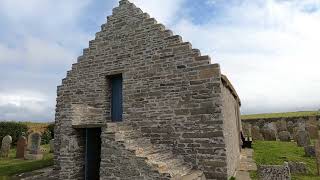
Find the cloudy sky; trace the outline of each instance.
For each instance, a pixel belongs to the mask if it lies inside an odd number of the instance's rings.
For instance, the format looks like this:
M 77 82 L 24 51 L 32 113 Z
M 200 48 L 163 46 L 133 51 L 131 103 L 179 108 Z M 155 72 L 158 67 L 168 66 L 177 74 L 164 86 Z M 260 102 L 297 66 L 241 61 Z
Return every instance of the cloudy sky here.
M 132 0 L 135 4 L 172 30 L 177 34 L 182 35 L 184 40 L 192 43 L 193 47 L 201 49 L 202 53 L 210 55 L 213 63 L 220 63 L 223 71 L 233 83 L 242 100 L 242 113 L 257 113 L 308 110 L 315 110 L 320 108 L 320 0 L 152 0 Z M 0 0 L 0 120 L 20 120 L 49 121 L 54 119 L 56 87 L 84 48 L 88 47 L 88 41 L 94 38 L 94 34 L 100 30 L 100 25 L 106 21 L 106 16 L 110 15 L 113 7 L 117 6 L 118 0 Z

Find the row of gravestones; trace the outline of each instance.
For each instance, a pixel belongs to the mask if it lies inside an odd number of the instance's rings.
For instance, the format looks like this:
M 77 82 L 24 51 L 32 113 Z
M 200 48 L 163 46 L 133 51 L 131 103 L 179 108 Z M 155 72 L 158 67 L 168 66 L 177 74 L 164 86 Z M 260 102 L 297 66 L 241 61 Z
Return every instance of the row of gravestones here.
M 16 153 L 16 158 L 23 158 L 29 160 L 38 160 L 43 158 L 43 153 L 42 155 L 40 147 L 41 139 L 41 134 L 36 132 L 32 133 L 28 136 L 28 140 L 23 136 L 20 137 L 17 142 Z M 2 142 L 0 152 L 0 157 L 4 158 L 8 158 L 11 146 L 12 141 L 12 137 L 8 135 L 2 139 Z M 54 152 L 53 151 L 53 140 L 51 140 L 50 143 L 50 151 Z
M 319 137 L 318 134 L 318 125 L 309 123 L 310 124 L 303 123 L 299 123 L 296 125 L 289 125 L 293 123 L 292 122 L 280 121 L 276 123 L 274 122 L 270 122 L 265 124 L 260 128 L 259 126 L 255 125 L 248 124 L 244 124 L 244 128 L 245 134 L 250 137 L 254 140 L 259 140 L 274 141 L 278 139 L 281 141 L 288 141 L 295 140 L 298 144 L 298 145 L 303 147 L 310 144 L 310 140 L 305 141 L 305 139 L 317 139 Z

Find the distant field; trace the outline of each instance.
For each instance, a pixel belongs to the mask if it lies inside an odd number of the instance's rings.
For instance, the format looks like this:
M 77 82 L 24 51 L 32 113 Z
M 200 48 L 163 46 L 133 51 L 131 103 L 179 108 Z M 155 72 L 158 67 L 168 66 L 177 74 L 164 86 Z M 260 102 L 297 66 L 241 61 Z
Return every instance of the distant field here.
M 248 119 L 269 118 L 273 118 L 290 117 L 296 117 L 311 116 L 320 115 L 320 112 L 318 111 L 303 111 L 299 112 L 292 112 L 278 113 L 260 114 L 242 115 L 241 118 L 244 119 Z

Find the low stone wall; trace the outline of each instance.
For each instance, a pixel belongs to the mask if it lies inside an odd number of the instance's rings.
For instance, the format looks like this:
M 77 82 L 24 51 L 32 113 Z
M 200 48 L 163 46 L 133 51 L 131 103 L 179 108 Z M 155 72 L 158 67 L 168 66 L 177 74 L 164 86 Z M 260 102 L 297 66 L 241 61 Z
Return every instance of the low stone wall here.
M 277 118 L 271 118 L 249 119 L 242 119 L 242 123 L 243 133 L 248 137 L 252 137 L 253 140 L 275 140 L 279 139 L 283 141 L 288 141 L 295 138 L 296 133 L 300 130 L 306 130 L 309 134 L 312 139 L 318 138 L 320 116 L 308 116 L 306 117 L 299 117 Z

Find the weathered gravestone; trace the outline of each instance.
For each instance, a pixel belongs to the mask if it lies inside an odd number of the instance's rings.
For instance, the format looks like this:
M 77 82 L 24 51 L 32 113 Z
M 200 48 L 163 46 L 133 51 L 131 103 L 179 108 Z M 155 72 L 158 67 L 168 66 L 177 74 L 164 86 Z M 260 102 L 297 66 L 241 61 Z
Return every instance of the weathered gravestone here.
M 260 133 L 260 128 L 257 126 L 253 126 L 251 127 L 251 131 L 252 139 L 255 140 L 264 140 L 264 139 L 261 132 Z
M 28 137 L 28 145 L 27 152 L 25 156 L 25 159 L 32 160 L 38 160 L 43 158 L 43 153 L 42 155 L 40 147 L 41 139 L 41 134 L 36 132 L 37 133 L 31 133 Z
M 291 140 L 291 136 L 289 132 L 287 131 L 282 131 L 278 133 L 278 137 L 280 140 L 281 141 L 290 141 Z
M 309 133 L 306 131 L 301 130 L 297 132 L 296 137 L 297 144 L 299 147 L 303 147 L 307 146 L 311 144 Z
M 292 121 L 288 121 L 287 123 L 287 127 L 288 131 L 292 134 L 294 134 L 293 128 L 294 130 L 295 125 Z
M 27 141 L 26 137 L 22 136 L 18 139 L 17 143 L 16 154 L 16 158 L 24 158 L 26 152 L 27 146 Z
M 307 124 L 306 130 L 307 130 L 310 136 L 310 138 L 315 139 L 317 139 L 319 137 L 318 134 L 318 126 L 311 124 Z
M 285 165 L 262 165 L 258 166 L 258 175 L 260 178 L 260 180 L 291 180 L 290 168 L 289 167 L 288 163 L 283 164 Z
M 305 155 L 305 156 L 310 157 L 315 157 L 315 146 L 311 145 L 307 146 L 304 147 Z
M 9 155 L 10 147 L 11 149 L 12 137 L 8 135 L 6 136 L 2 139 L 2 142 L 0 152 L 0 157 L 7 158 Z
M 276 124 L 277 132 L 287 131 L 287 122 L 284 120 L 280 120 L 282 121 L 277 121 Z
M 53 139 L 52 140 L 51 139 L 49 143 L 50 145 L 50 152 L 54 152 L 54 139 Z
M 277 131 L 275 125 L 272 123 L 267 123 L 269 124 L 265 124 L 261 131 L 263 135 L 264 139 L 264 140 L 269 141 L 276 141 L 277 139 Z

